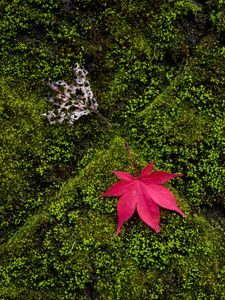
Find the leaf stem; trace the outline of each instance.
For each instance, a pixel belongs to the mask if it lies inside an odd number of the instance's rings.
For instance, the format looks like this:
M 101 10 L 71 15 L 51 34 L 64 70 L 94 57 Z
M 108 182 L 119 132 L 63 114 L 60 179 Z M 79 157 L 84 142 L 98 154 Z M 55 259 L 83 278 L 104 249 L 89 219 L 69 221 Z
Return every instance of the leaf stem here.
M 106 118 L 97 110 L 93 110 L 97 115 L 101 117 L 110 128 L 112 128 L 112 124 L 106 119 L 108 118 Z
M 130 160 L 131 160 L 135 176 L 138 177 L 139 175 L 137 171 L 137 170 L 134 160 L 133 154 L 131 150 L 130 145 L 127 143 L 125 143 L 126 148 L 128 152 Z

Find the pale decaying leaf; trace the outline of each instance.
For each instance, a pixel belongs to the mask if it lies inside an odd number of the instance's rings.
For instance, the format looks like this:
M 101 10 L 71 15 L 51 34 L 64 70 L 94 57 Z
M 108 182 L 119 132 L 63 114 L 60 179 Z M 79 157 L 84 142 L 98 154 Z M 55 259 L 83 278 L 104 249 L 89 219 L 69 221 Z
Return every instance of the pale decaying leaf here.
M 51 79 L 49 79 L 49 84 L 52 89 L 55 93 L 55 97 L 46 98 L 47 100 L 54 105 L 53 110 L 49 110 L 48 113 L 43 114 L 48 120 L 52 124 L 61 123 L 66 119 L 71 125 L 82 116 L 88 114 L 92 111 L 97 111 L 98 104 L 95 98 L 91 89 L 90 84 L 86 77 L 88 72 L 84 69 L 80 68 L 79 64 L 77 62 L 74 67 L 75 76 L 76 77 L 73 83 L 67 84 L 64 80 L 60 80 L 55 82 Z

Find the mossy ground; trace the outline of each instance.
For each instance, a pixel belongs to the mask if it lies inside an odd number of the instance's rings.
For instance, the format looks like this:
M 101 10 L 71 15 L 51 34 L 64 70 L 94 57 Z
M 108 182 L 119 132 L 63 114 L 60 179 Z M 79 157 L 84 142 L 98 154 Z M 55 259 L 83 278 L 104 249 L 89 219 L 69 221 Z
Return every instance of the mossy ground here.
M 87 1 L 47 1 L 42 0 L 14 1 L 2 0 L 0 6 L 2 16 L 0 42 L 2 46 L 0 52 L 1 61 L 0 98 L 2 148 L 1 153 L 2 178 L 1 192 L 0 295 L 2 300 L 61 299 L 225 299 L 224 220 L 225 188 L 225 1 L 185 1 L 181 0 L 141 1 Z M 175 179 L 168 185 L 175 195 L 180 208 L 185 212 L 187 218 L 182 218 L 174 212 L 161 210 L 161 232 L 157 234 L 144 224 L 136 215 L 124 225 L 119 237 L 115 237 L 116 223 L 116 198 L 97 198 L 117 179 L 110 173 L 113 169 L 133 171 L 124 143 L 130 143 L 138 169 L 155 159 L 156 169 L 184 173 L 184 177 Z M 74 124 L 50 125 L 42 115 L 48 108 L 45 98 L 50 92 L 47 86 L 48 78 L 73 80 L 72 66 L 77 61 L 89 71 L 90 83 L 99 104 L 99 111 L 113 124 L 112 129 L 94 114 L 83 117 Z

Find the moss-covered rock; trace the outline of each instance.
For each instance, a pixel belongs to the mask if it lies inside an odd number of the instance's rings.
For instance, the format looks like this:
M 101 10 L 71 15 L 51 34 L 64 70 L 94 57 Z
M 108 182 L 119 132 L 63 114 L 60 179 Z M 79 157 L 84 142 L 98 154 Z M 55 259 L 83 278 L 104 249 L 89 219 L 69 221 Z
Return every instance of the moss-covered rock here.
M 224 152 L 225 138 L 225 121 L 224 83 L 223 76 L 225 68 L 225 58 L 223 52 L 218 43 L 211 35 L 201 41 L 195 51 L 193 57 L 188 65 L 180 75 L 173 80 L 171 84 L 158 96 L 151 101 L 152 97 L 147 92 L 142 98 L 145 103 L 152 102 L 142 112 L 138 113 L 131 130 L 136 143 L 139 140 L 138 145 L 143 147 L 142 152 L 145 158 L 153 159 L 154 155 L 159 164 L 161 160 L 167 162 L 168 167 L 172 167 L 175 164 L 179 166 L 181 172 L 187 175 L 184 188 L 184 192 L 193 206 L 197 207 L 205 204 L 212 205 L 216 203 L 224 205 L 224 194 L 225 170 L 224 166 L 225 160 Z
M 161 234 L 156 234 L 136 217 L 131 220 L 125 225 L 119 238 L 115 236 L 116 220 L 116 209 L 114 200 L 102 200 L 97 197 L 112 182 L 110 169 L 115 168 L 122 169 L 128 162 L 123 139 L 117 137 L 108 150 L 99 150 L 92 156 L 92 160 L 80 171 L 79 175 L 68 181 L 56 195 L 40 210 L 28 219 L 22 227 L 9 237 L 8 241 L 1 246 L 1 255 L 4 259 L 1 265 L 1 273 L 2 277 L 0 289 L 3 299 L 32 299 L 40 299 L 44 297 L 48 299 L 91 299 L 95 298 L 104 299 L 133 299 L 137 298 L 148 299 L 158 299 L 165 298 L 169 295 L 175 299 L 182 297 L 190 299 L 195 297 L 209 299 L 222 295 L 223 257 L 223 234 L 222 223 L 211 224 L 203 217 L 192 213 L 186 199 L 179 198 L 176 192 L 180 207 L 186 212 L 187 218 L 183 219 L 175 213 L 161 211 L 161 222 L 162 230 Z
M 161 0 L 157 1 L 112 1 L 92 0 L 76 1 L 12 0 L 3 0 L 0 4 L 0 10 L 3 17 L 1 22 L 0 79 L 1 152 L 2 182 L 1 188 L 0 298 L 4 300 L 61 299 L 224 299 L 224 251 L 225 113 L 225 99 L 224 1 Z M 111 171 L 115 169 L 132 172 L 132 166 L 124 143 L 129 143 L 134 153 L 134 157 L 138 170 L 154 159 L 157 169 L 184 173 L 185 177 L 174 179 L 169 185 L 187 218 L 182 218 L 175 212 L 161 210 L 161 234 L 154 232 L 135 215 L 124 225 L 118 238 L 115 234 L 117 225 L 116 208 L 117 198 L 97 197 L 117 180 Z M 42 116 L 48 109 L 45 98 L 50 92 L 47 88 L 48 78 L 63 79 L 70 83 L 73 79 L 73 65 L 77 61 L 89 71 L 88 77 L 99 105 L 99 111 L 113 124 L 111 129 L 98 115 L 92 114 L 80 118 L 74 125 L 64 124 L 51 125 Z

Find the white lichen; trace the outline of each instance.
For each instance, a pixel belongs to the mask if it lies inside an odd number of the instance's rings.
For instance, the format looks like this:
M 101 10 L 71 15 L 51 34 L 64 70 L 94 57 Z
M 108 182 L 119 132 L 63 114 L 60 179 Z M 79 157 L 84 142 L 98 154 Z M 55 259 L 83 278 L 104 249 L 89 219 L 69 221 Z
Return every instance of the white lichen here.
M 51 79 L 49 79 L 49 84 L 52 89 L 55 93 L 55 97 L 51 97 L 47 98 L 47 101 L 54 105 L 53 110 L 49 110 L 47 113 L 43 114 L 48 120 L 51 124 L 61 123 L 65 120 L 71 124 L 72 124 L 82 116 L 90 113 L 91 112 L 97 112 L 98 105 L 96 100 L 91 89 L 90 84 L 86 77 L 88 72 L 84 69 L 80 68 L 79 64 L 77 62 L 74 67 L 75 77 L 76 75 L 75 81 L 69 84 L 67 84 L 64 80 L 60 80 L 55 82 Z

